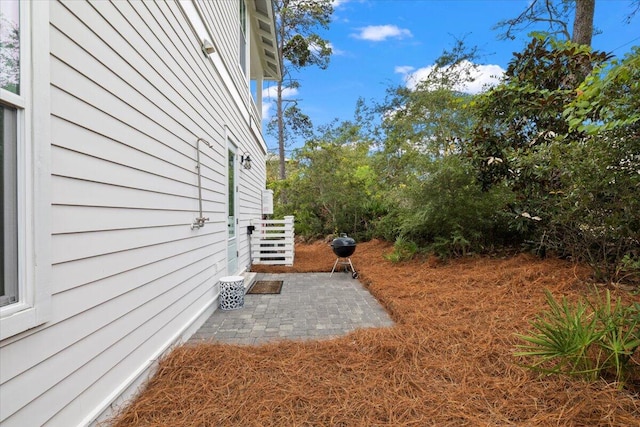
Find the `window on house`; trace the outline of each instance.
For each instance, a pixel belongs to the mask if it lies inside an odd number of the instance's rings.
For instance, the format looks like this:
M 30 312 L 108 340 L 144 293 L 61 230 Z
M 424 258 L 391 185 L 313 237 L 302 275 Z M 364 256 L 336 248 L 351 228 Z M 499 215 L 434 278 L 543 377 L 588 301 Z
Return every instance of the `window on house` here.
M 49 136 L 50 132 L 49 2 L 44 1 L 0 0 L 0 206 L 0 251 L 2 255 L 0 262 L 0 341 L 43 323 L 51 316 L 51 252 L 50 145 Z
M 0 1 L 0 89 L 3 95 L 0 104 L 0 134 L 2 139 L 0 146 L 0 165 L 2 169 L 0 176 L 0 189 L 2 193 L 0 200 L 2 218 L 0 222 L 0 235 L 2 258 L 0 265 L 0 307 L 15 303 L 19 300 L 18 290 L 18 264 L 17 259 L 18 247 L 17 228 L 17 149 L 19 141 L 19 128 L 18 121 L 23 114 L 25 102 L 24 95 L 21 91 L 20 48 L 21 29 L 20 22 L 20 2 L 16 1 Z
M 21 30 L 20 19 L 20 4 L 18 0 L 3 1 L 0 4 L 0 88 L 16 95 L 20 95 L 20 34 Z
M 0 246 L 3 256 L 0 275 L 0 307 L 13 303 L 18 301 L 17 252 L 17 200 L 16 177 L 17 109 L 0 106 L 0 132 L 2 136 L 2 145 L 0 149 L 0 163 L 2 167 L 2 174 L 0 174 L 0 186 L 2 193 L 0 200 L 3 218 L 0 222 L 0 237 L 4 243 Z
M 239 9 L 240 31 L 240 40 L 239 55 L 240 65 L 243 72 L 247 75 L 247 68 L 246 70 L 247 62 L 247 16 L 246 5 L 245 0 L 239 0 Z

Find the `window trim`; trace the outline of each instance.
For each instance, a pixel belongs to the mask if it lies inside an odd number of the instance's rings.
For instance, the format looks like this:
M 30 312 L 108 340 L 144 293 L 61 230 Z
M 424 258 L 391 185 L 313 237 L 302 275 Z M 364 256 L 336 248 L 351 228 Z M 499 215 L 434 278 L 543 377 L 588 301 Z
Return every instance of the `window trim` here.
M 18 147 L 11 144 L 4 144 L 2 158 L 3 190 L 2 205 L 5 210 L 2 220 L 2 239 L 4 259 L 0 261 L 4 263 L 4 294 L 0 296 L 0 307 L 5 307 L 16 304 L 20 300 L 11 302 L 12 298 L 19 297 L 21 291 L 18 274 L 19 268 L 19 260 L 18 233 L 19 229 L 18 188 L 17 182 L 18 170 Z M 20 140 L 20 135 L 18 131 L 21 127 L 19 109 L 14 106 L 1 105 L 3 109 L 4 137 L 12 134 L 16 141 Z M 7 120 L 10 116 L 11 120 L 9 125 L 12 129 L 7 132 Z M 7 110 L 13 112 L 7 115 Z M 7 188 L 11 191 L 4 192 Z
M 19 282 L 17 303 L 0 308 L 0 341 L 46 322 L 51 317 L 51 202 L 50 189 L 51 185 L 50 122 L 49 2 L 21 2 L 21 49 L 21 95 L 17 96 L 5 90 L 0 90 L 0 99 L 5 103 L 18 108 L 17 182 L 18 186 L 18 270 Z

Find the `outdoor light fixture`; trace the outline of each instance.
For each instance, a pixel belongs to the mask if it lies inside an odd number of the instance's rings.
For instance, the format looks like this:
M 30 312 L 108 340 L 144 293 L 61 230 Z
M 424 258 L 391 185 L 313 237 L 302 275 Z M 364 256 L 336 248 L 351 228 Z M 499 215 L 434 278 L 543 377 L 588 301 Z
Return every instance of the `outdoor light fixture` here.
M 251 159 L 249 154 L 248 153 L 244 153 L 240 158 L 240 162 L 244 169 L 251 169 Z
M 202 40 L 202 50 L 204 54 L 208 56 L 212 54 L 216 51 L 215 47 L 211 41 L 206 38 Z

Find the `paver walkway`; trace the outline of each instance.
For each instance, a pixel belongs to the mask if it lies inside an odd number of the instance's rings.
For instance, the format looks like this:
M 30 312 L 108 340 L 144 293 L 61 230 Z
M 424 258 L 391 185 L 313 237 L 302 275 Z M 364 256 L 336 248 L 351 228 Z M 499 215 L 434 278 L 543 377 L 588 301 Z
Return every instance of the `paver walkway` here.
M 381 327 L 393 326 L 393 322 L 385 310 L 357 279 L 353 279 L 350 274 L 335 272 L 331 278 L 329 273 L 298 273 L 276 274 L 258 273 L 254 280 L 283 280 L 281 294 L 247 294 L 244 298 L 244 307 L 234 310 L 216 310 L 197 332 L 190 338 L 189 343 L 208 341 L 252 345 L 282 339 L 306 340 L 311 339 L 324 339 L 339 336 L 360 328 Z

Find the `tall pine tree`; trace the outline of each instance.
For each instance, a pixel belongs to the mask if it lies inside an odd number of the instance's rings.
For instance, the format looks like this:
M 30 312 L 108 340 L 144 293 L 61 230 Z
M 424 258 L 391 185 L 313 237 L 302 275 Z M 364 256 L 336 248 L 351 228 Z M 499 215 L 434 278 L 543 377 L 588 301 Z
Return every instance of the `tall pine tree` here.
M 282 78 L 277 82 L 276 93 L 276 115 L 269 125 L 269 132 L 277 137 L 278 141 L 279 161 L 279 179 L 284 179 L 286 175 L 285 164 L 285 153 L 286 139 L 293 134 L 308 135 L 312 126 L 310 119 L 297 106 L 297 100 L 286 99 L 285 90 L 298 88 L 299 84 L 291 73 L 305 67 L 314 65 L 324 69 L 328 67 L 331 51 L 329 42 L 316 33 L 318 29 L 328 29 L 333 10 L 333 0 L 274 0 L 280 57 L 282 68 Z

